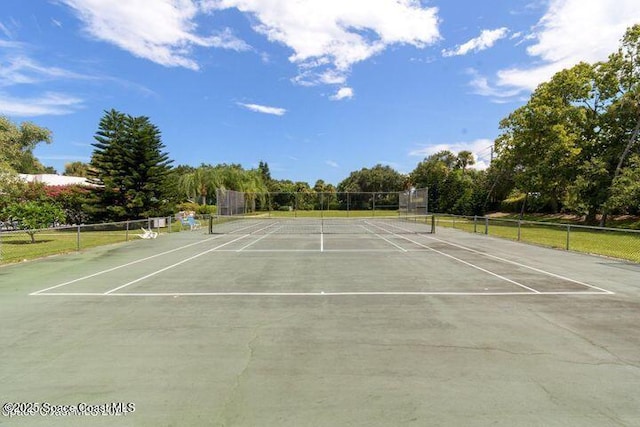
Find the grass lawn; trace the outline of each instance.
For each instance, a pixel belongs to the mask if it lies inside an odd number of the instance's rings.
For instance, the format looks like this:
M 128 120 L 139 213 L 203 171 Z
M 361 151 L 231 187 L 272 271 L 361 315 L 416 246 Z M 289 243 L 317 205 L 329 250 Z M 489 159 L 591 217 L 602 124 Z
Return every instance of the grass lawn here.
M 488 235 L 561 249 L 568 249 L 573 251 L 601 255 L 628 260 L 640 263 L 640 233 L 626 232 L 622 230 L 599 230 L 581 227 L 569 224 L 559 224 L 555 222 L 541 223 L 522 222 L 519 235 L 517 221 L 509 221 L 490 218 L 488 224 Z M 442 216 L 437 219 L 437 226 L 446 227 L 451 227 L 469 232 L 485 233 L 485 222 L 483 218 L 478 219 L 475 225 L 472 218 Z
M 66 229 L 64 230 L 47 230 L 35 234 L 35 243 L 31 243 L 31 237 L 25 232 L 0 233 L 0 264 L 17 262 L 57 254 L 67 253 L 76 251 L 78 247 L 78 235 L 76 229 Z M 117 231 L 81 231 L 79 241 L 80 249 L 84 249 L 108 244 L 121 243 L 138 238 L 139 230 L 131 230 L 127 233 L 124 229 Z

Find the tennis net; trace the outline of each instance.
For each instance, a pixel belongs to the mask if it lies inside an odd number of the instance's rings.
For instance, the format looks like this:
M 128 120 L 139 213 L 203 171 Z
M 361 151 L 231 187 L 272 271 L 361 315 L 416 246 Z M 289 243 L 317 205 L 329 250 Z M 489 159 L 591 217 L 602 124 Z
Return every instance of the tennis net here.
M 209 228 L 210 234 L 401 234 L 434 233 L 434 223 L 432 215 L 419 215 L 407 216 L 397 215 L 386 217 L 364 217 L 342 218 L 314 218 L 268 217 L 248 216 L 211 218 Z

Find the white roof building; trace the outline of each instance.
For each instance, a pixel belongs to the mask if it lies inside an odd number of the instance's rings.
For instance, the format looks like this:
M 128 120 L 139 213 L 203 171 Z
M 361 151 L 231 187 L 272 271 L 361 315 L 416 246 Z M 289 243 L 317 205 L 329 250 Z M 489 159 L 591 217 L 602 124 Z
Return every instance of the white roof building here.
M 81 177 L 68 176 L 52 174 L 19 174 L 20 178 L 27 182 L 31 182 L 42 183 L 48 186 L 57 186 L 76 185 L 80 185 L 93 186 L 89 183 L 87 178 Z

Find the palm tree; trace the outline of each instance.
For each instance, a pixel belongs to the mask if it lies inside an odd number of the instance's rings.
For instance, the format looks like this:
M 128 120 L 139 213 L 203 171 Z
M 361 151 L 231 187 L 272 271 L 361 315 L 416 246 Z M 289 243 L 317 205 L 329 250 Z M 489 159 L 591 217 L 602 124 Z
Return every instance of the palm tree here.
M 200 201 L 202 205 L 206 205 L 208 196 L 214 193 L 217 188 L 223 188 L 222 181 L 222 177 L 218 170 L 209 166 L 204 166 L 204 165 L 197 168 L 192 172 L 181 176 L 179 179 L 179 186 L 180 192 L 184 194 L 191 201 L 196 202 Z
M 468 166 L 471 166 L 475 164 L 475 160 L 472 153 L 471 152 L 467 150 L 463 150 L 458 153 L 457 158 L 457 166 L 464 172 Z

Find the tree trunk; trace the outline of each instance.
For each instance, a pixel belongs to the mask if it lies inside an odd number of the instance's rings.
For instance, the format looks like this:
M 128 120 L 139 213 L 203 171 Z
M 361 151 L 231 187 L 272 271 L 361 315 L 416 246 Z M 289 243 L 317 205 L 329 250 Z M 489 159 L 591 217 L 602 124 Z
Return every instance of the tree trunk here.
M 519 219 L 522 220 L 524 215 L 526 205 L 528 198 L 528 193 L 529 192 L 525 193 L 525 197 L 523 201 L 520 214 Z

